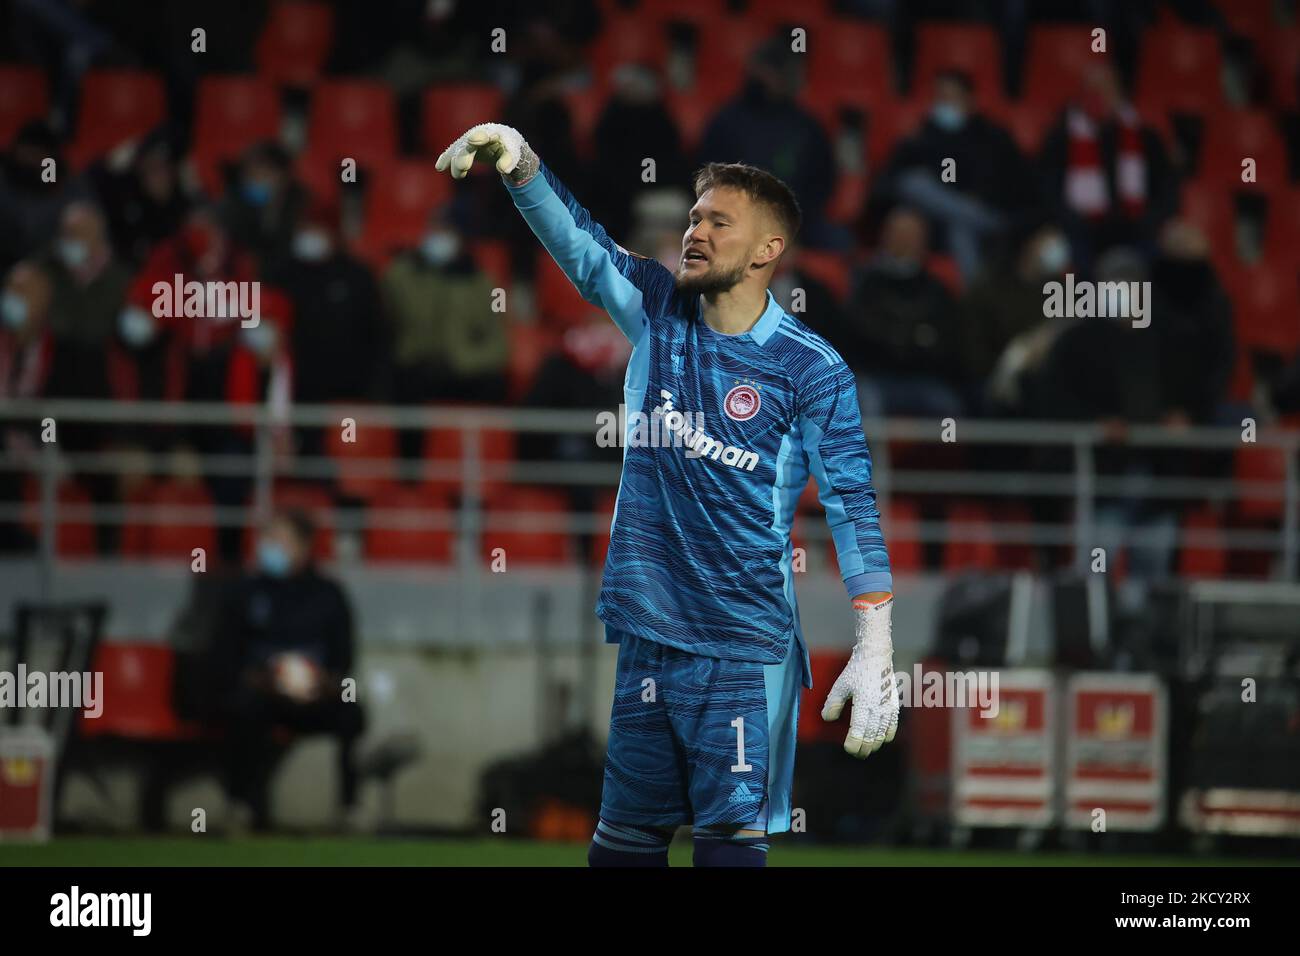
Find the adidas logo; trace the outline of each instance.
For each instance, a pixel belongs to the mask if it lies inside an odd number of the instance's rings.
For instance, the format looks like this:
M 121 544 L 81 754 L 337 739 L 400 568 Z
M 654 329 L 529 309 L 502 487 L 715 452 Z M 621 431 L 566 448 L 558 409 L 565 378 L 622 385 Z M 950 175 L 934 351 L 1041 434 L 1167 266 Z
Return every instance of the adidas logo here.
M 728 802 L 733 804 L 754 801 L 756 797 L 742 781 L 733 791 L 728 800 Z

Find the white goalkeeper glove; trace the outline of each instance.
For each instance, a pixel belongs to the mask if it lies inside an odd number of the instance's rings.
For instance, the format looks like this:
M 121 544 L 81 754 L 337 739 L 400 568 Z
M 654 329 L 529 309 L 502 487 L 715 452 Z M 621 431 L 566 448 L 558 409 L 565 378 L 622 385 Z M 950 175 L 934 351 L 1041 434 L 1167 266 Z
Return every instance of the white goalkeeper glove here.
M 831 688 L 822 710 L 822 720 L 835 721 L 840 715 L 847 699 L 852 698 L 849 732 L 843 747 L 850 754 L 864 759 L 894 738 L 897 728 L 900 705 L 892 664 L 891 616 L 893 595 L 876 604 L 861 599 L 853 601 L 856 642 L 848 663 Z
M 497 171 L 517 185 L 521 185 L 531 179 L 538 167 L 537 157 L 519 132 L 511 127 L 496 123 L 483 123 L 470 128 L 442 152 L 435 164 L 438 171 L 450 171 L 453 178 L 460 179 L 467 175 L 477 156 L 482 156 L 493 164 Z

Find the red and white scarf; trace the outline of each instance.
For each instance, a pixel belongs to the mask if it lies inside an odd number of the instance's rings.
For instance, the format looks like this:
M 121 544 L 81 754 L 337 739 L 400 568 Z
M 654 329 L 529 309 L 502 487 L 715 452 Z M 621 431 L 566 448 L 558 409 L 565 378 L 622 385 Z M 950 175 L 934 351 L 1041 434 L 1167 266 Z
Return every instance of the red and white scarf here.
M 1074 106 L 1067 114 L 1068 149 L 1065 182 L 1065 199 L 1070 208 L 1081 215 L 1091 219 L 1099 218 L 1111 212 L 1113 203 L 1102 159 L 1097 123 L 1084 111 Z M 1147 171 L 1142 147 L 1140 119 L 1132 108 L 1126 105 L 1117 111 L 1118 140 L 1115 178 L 1123 214 L 1129 218 L 1137 218 L 1144 213 L 1147 195 Z

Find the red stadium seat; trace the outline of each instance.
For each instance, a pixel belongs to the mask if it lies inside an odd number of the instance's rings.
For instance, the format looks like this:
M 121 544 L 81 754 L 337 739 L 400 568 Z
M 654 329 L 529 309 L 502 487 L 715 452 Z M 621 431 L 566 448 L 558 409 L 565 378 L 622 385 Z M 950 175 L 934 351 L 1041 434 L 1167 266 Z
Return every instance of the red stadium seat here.
M 388 488 L 380 498 L 372 502 L 368 509 L 364 548 L 367 559 L 378 562 L 432 562 L 443 563 L 453 561 L 455 534 L 452 529 L 390 527 L 375 527 L 372 522 L 385 519 L 392 520 L 398 516 L 387 512 L 408 511 L 423 516 L 452 511 L 452 504 L 448 495 L 433 488 L 403 485 Z
M 1078 93 L 1083 76 L 1091 65 L 1107 61 L 1109 53 L 1093 53 L 1092 27 L 1052 25 L 1034 26 L 1029 34 L 1026 64 L 1021 99 L 1024 104 L 1055 114 L 1064 104 Z
M 1264 58 L 1272 80 L 1271 87 L 1273 105 L 1280 109 L 1293 112 L 1300 108 L 1300 26 L 1287 29 L 1274 29 L 1261 44 L 1259 49 Z
M 805 273 L 825 285 L 838 300 L 842 301 L 846 299 L 850 290 L 850 264 L 844 254 L 829 251 L 804 249 L 800 248 L 796 262 L 796 267 L 800 272 Z
M 1288 158 L 1285 146 L 1271 114 L 1262 110 L 1225 111 L 1210 116 L 1207 121 L 1197 178 L 1202 181 L 1218 184 L 1227 189 L 1266 190 L 1285 187 L 1289 181 Z M 1244 183 L 1242 161 L 1248 157 L 1255 161 L 1256 183 Z
M 98 718 L 88 719 L 83 716 L 79 722 L 79 732 L 84 738 L 109 736 L 147 740 L 183 740 L 198 737 L 201 731 L 197 725 L 179 720 L 173 707 L 175 656 L 170 646 L 156 644 L 106 643 L 97 647 L 92 670 L 103 675 L 103 712 Z
M 1181 525 L 1183 531 L 1213 534 L 1217 540 L 1214 544 L 1193 544 L 1184 542 L 1181 546 L 1178 561 L 1178 573 L 1180 577 L 1217 579 L 1224 577 L 1227 572 L 1227 555 L 1221 536 L 1222 524 L 1216 512 L 1210 506 L 1202 506 L 1184 515 Z
M 1212 260 L 1220 271 L 1237 267 L 1238 262 L 1235 231 L 1235 203 L 1231 189 L 1217 183 L 1192 181 L 1184 184 L 1182 196 L 1181 215 L 1199 227 L 1209 240 Z
M 278 139 L 280 130 L 281 110 L 278 90 L 264 79 L 254 76 L 208 76 L 200 79 L 197 91 L 193 147 L 194 160 L 201 182 L 210 195 L 217 196 L 222 192 L 221 163 L 236 157 L 248 147 L 260 141 Z
M 1225 271 L 1221 278 L 1233 299 L 1235 331 L 1240 349 L 1255 347 L 1272 350 L 1286 357 L 1292 356 L 1300 346 L 1300 280 L 1294 267 L 1288 261 L 1274 262 L 1266 260 L 1256 264 Z
M 1140 50 L 1136 100 L 1146 109 L 1197 113 L 1217 110 L 1224 102 L 1221 80 L 1222 58 L 1218 38 L 1212 30 L 1175 25 L 1149 28 L 1143 36 Z
M 603 567 L 610 543 L 610 531 L 615 510 L 617 497 L 617 491 L 608 491 L 600 496 L 595 507 L 595 512 L 606 520 L 601 530 L 592 537 L 593 549 L 591 555 L 591 562 L 594 566 Z
M 90 508 L 93 504 L 89 492 L 81 485 L 72 479 L 65 479 L 59 482 L 56 493 L 58 526 L 56 537 L 56 552 L 59 558 L 92 557 L 97 551 L 95 524 L 84 518 L 69 520 L 65 508 L 70 507 L 82 510 Z M 29 477 L 24 485 L 24 526 L 28 533 L 39 540 L 42 528 L 41 485 L 37 478 Z
M 713 88 L 711 97 L 700 91 L 665 90 L 664 104 L 679 132 L 684 150 L 690 151 L 697 147 L 708 125 L 725 103 L 726 95 L 720 95 L 718 88 Z
M 729 17 L 720 23 L 717 29 L 701 37 L 696 47 L 695 88 L 702 91 L 716 90 L 726 97 L 733 95 L 742 83 L 751 58 L 766 41 L 777 35 L 775 25 L 768 21 L 747 17 Z M 786 35 L 784 40 L 787 45 L 791 40 Z
M 341 155 L 331 149 L 314 151 L 306 148 L 300 153 L 295 162 L 294 172 L 296 177 L 308 190 L 315 199 L 326 205 L 332 205 L 338 202 L 341 186 Z
M 210 494 L 201 483 L 170 480 L 147 486 L 128 502 L 128 520 L 123 529 L 121 549 L 124 556 L 142 558 L 161 558 L 191 560 L 193 548 L 202 548 L 207 556 L 215 556 L 217 547 L 215 512 Z M 182 508 L 199 512 L 198 519 L 180 522 L 165 522 L 138 514 L 131 516 L 129 512 L 141 508 Z
M 313 93 L 310 114 L 309 148 L 314 152 L 353 158 L 361 165 L 378 165 L 390 160 L 396 153 L 397 133 L 393 95 L 389 86 L 380 82 L 364 80 L 327 80 L 321 82 Z
M 68 151 L 68 156 L 73 168 L 79 170 L 124 142 L 141 138 L 163 122 L 167 116 L 165 92 L 162 80 L 156 73 L 126 69 L 98 69 L 89 71 L 83 77 L 76 136 Z
M 888 37 L 884 29 L 874 24 L 836 21 L 822 23 L 810 34 L 807 83 L 811 97 L 842 100 L 868 105 L 893 94 L 892 82 L 893 70 Z
M 920 512 L 916 502 L 904 498 L 892 497 L 887 509 L 882 515 L 882 528 L 889 554 L 892 572 L 914 573 L 924 569 L 924 549 L 919 537 Z
M 992 541 L 993 523 L 989 510 L 981 504 L 965 502 L 949 505 L 947 527 L 954 535 L 944 544 L 943 565 L 945 570 L 953 571 L 971 568 L 985 570 L 995 569 L 998 565 L 996 544 Z
M 913 76 L 913 95 L 921 98 L 928 104 L 933 96 L 934 80 L 936 75 L 946 70 L 958 70 L 967 74 L 974 85 L 974 99 L 980 109 L 991 110 L 1004 98 L 1001 47 L 995 31 L 991 27 L 980 25 L 936 22 L 923 24 L 916 31 L 916 59 Z
M 930 104 L 920 98 L 914 97 L 909 99 L 885 98 L 873 106 L 867 117 L 867 157 L 869 170 L 874 174 L 883 168 L 899 141 L 911 136 L 924 122 Z
M 950 255 L 937 253 L 931 253 L 927 258 L 925 264 L 926 271 L 941 282 L 955 298 L 960 298 L 963 288 L 963 279 L 956 259 Z
M 491 120 L 487 118 L 500 116 L 503 99 L 502 93 L 496 86 L 488 84 L 458 83 L 436 85 L 425 92 L 422 105 L 422 131 L 425 150 L 435 159 L 469 127 Z
M 489 275 L 499 287 L 509 287 L 511 283 L 511 261 L 509 244 L 502 240 L 480 240 L 470 242 L 471 254 L 478 268 Z
M 802 0 L 797 6 L 797 11 L 792 13 L 792 6 L 789 0 L 749 0 L 745 8 L 748 15 L 778 24 L 788 20 L 795 26 L 810 19 L 818 21 L 826 19 L 830 14 L 830 0 Z M 838 25 L 848 27 L 856 26 L 855 21 L 841 20 Z
M 1265 44 L 1282 25 L 1274 16 L 1274 0 L 1224 0 L 1215 5 L 1232 31 L 1255 42 L 1257 46 Z
M 427 229 L 430 211 L 450 200 L 452 185 L 450 177 L 437 171 L 433 161 L 427 160 L 397 160 L 373 169 L 374 175 L 369 179 L 365 223 L 360 241 L 361 247 L 370 252 L 385 257 L 400 249 L 417 245 Z
M 397 430 L 387 424 L 359 420 L 349 436 L 354 441 L 345 441 L 342 428 L 332 427 L 326 428 L 326 454 L 335 461 L 338 468 L 337 487 L 342 494 L 358 498 L 368 499 L 389 493 L 397 478 L 396 464 L 398 452 Z M 339 418 L 347 417 L 347 406 L 339 406 Z
M 482 557 L 484 561 L 493 561 L 495 549 L 503 549 L 507 563 L 540 564 L 560 564 L 572 561 L 576 552 L 574 538 L 564 531 L 527 529 L 527 519 L 519 517 L 519 526 L 485 531 L 482 537 Z M 511 518 L 516 515 L 533 514 L 553 518 L 569 514 L 568 498 L 563 492 L 547 489 L 513 486 L 496 490 L 485 499 L 485 516 Z
M 1272 261 L 1300 266 L 1300 189 L 1275 190 L 1269 197 L 1264 243 L 1264 257 Z
M 462 485 L 459 468 L 463 458 L 463 437 L 460 429 L 432 428 L 426 432 L 423 447 L 423 459 L 426 464 L 436 464 L 443 468 L 449 465 L 457 466 L 457 474 L 452 477 L 429 477 L 424 484 L 436 489 L 459 493 Z M 499 469 L 512 463 L 515 458 L 515 436 L 513 432 L 493 431 L 480 431 L 480 462 Z M 481 486 L 485 493 L 491 492 L 502 486 L 509 478 L 495 475 L 484 475 Z
M 605 87 L 591 86 L 585 88 L 564 92 L 563 98 L 571 118 L 574 137 L 578 151 L 584 156 L 591 156 L 591 140 L 594 130 L 609 100 Z
M 1056 120 L 1057 113 L 1054 109 L 1035 102 L 1023 101 L 1019 102 L 1008 102 L 994 110 L 992 118 L 1006 127 L 1016 141 L 1021 150 L 1031 157 L 1037 154 L 1049 129 Z
M 510 328 L 509 393 L 514 400 L 521 400 L 534 380 L 549 351 L 555 347 L 557 336 L 554 331 L 535 324 L 511 323 Z
M 813 689 L 802 688 L 797 727 L 797 740 L 802 743 L 842 741 L 848 732 L 849 708 L 846 707 L 839 721 L 833 722 L 822 721 L 820 714 L 827 694 L 849 659 L 849 650 L 810 650 L 809 659 Z
M 273 82 L 296 86 L 309 86 L 320 77 L 333 41 L 333 11 L 330 5 L 323 3 L 280 0 L 272 8 L 267 22 L 257 42 L 255 54 L 258 72 Z
M 7 148 L 18 130 L 29 121 L 42 118 L 48 110 L 48 93 L 45 75 L 39 68 L 12 64 L 0 65 L 0 149 Z
M 535 281 L 536 285 L 537 308 L 544 322 L 557 329 L 584 324 L 595 314 L 600 313 L 600 309 L 584 300 L 574 285 L 545 250 L 539 250 L 536 265 Z
M 1269 494 L 1263 489 L 1240 487 L 1238 493 L 1237 514 L 1246 521 L 1276 525 L 1283 520 L 1285 503 L 1280 491 L 1286 477 L 1285 453 L 1278 447 L 1244 444 L 1236 450 L 1234 457 L 1234 481 L 1240 483 L 1264 484 L 1275 486 Z
M 1034 566 L 1034 549 L 1032 543 L 1026 540 L 1019 542 L 1000 542 L 995 545 L 999 568 L 1013 570 L 1032 570 Z M 994 526 L 1009 531 L 1023 531 L 1033 524 L 1033 514 L 1027 506 L 1019 503 L 1002 501 L 994 504 L 992 511 Z
M 664 66 L 668 50 L 667 32 L 662 24 L 637 15 L 617 14 L 608 18 L 602 33 L 593 43 L 590 55 L 596 86 L 606 89 L 613 74 L 620 66 L 630 64 L 644 64 L 659 70 Z
M 676 21 L 695 23 L 705 21 L 717 21 L 725 16 L 720 3 L 700 2 L 700 0 L 647 0 L 639 6 L 644 20 L 656 20 L 663 24 Z

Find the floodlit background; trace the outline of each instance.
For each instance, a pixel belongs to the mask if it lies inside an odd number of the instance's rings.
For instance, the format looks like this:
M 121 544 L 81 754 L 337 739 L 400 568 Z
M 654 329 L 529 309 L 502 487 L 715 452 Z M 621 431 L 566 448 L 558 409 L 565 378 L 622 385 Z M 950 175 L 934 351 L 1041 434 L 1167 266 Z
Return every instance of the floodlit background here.
M 1000 714 L 906 706 L 896 741 L 862 764 L 841 753 L 846 724 L 824 726 L 816 715 L 851 641 L 849 609 L 814 487 L 795 527 L 798 595 L 817 688 L 803 697 L 794 797 L 805 831 L 781 839 L 773 860 L 923 862 L 1027 848 L 1122 860 L 1294 857 L 1300 824 L 1300 14 L 1291 0 L 984 3 L 865 0 L 508 3 L 405 0 L 384 3 L 4 1 L 0 29 L 0 667 L 102 672 L 104 714 L 0 709 L 0 837 L 51 838 L 2 861 L 582 862 L 598 804 L 615 654 L 593 613 L 622 454 L 599 443 L 599 412 L 618 414 L 628 343 L 541 252 L 494 175 L 453 183 L 432 162 L 470 124 L 513 124 L 620 244 L 675 267 L 696 164 L 713 159 L 761 164 L 796 189 L 807 225 L 772 287 L 785 308 L 826 337 L 856 372 L 896 586 L 896 671 L 999 676 Z M 307 728 L 234 706 L 253 631 L 331 642 L 325 674 L 355 682 L 355 697 Z M 270 515 L 307 515 L 319 578 L 268 613 L 255 574 Z M 260 282 L 261 323 L 153 314 L 154 282 Z M 1043 285 L 1069 281 L 1134 283 L 1120 319 L 1046 314 Z M 269 782 L 262 820 L 232 809 L 253 775 Z M 221 841 L 260 824 L 310 843 Z M 353 806 L 341 808 L 346 749 L 356 784 Z M 392 835 L 380 843 L 330 843 L 340 833 Z M 253 726 L 270 748 L 234 752 Z M 283 663 L 273 678 L 290 687 L 302 674 Z

